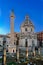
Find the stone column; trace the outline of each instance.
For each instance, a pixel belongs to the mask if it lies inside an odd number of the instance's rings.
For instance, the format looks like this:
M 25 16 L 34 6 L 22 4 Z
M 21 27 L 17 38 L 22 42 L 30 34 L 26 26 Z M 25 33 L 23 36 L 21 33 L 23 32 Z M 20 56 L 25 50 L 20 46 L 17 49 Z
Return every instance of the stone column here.
M 34 58 L 36 54 L 35 47 L 33 49 Z
M 16 50 L 17 62 L 19 62 L 19 48 L 20 47 L 16 46 Z
M 34 53 L 33 51 L 34 54 L 34 58 L 36 55 L 36 53 L 34 49 Z
M 38 48 L 38 52 L 40 56 L 40 48 Z
M 6 65 L 6 38 L 4 36 L 3 41 L 3 52 L 2 61 L 2 65 Z
M 14 11 L 12 9 L 10 17 L 10 29 L 11 33 L 10 31 L 11 36 L 10 40 L 12 45 L 14 42 Z
M 28 59 L 28 47 L 26 47 L 26 59 Z
M 28 59 L 28 45 L 27 38 L 25 43 L 26 51 L 26 59 Z
M 14 21 L 15 17 L 14 14 L 14 10 L 12 10 L 10 16 L 10 45 L 11 49 L 15 51 L 14 39 L 15 35 L 14 37 Z M 12 50 L 11 52 L 13 52 Z
M 19 37 L 17 37 L 16 48 L 16 59 L 18 63 L 19 61 Z

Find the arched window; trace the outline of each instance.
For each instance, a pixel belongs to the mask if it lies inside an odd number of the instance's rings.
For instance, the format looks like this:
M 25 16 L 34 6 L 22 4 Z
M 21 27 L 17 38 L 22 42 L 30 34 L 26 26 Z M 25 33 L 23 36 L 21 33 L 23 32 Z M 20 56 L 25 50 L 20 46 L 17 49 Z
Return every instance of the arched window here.
M 34 40 L 32 40 L 32 45 L 34 48 L 35 45 Z
M 8 52 L 8 49 L 5 51 Z
M 7 46 L 8 48 L 8 45 Z
M 25 39 L 25 47 L 29 46 L 28 45 L 27 39 Z
M 31 27 L 31 31 L 32 33 L 32 29 Z
M 25 31 L 27 31 L 27 28 L 25 28 Z
M 13 48 L 13 52 L 14 54 L 14 50 Z
M 42 47 L 42 41 L 40 41 L 39 44 L 40 47 Z
M 14 44 L 15 46 L 15 41 Z

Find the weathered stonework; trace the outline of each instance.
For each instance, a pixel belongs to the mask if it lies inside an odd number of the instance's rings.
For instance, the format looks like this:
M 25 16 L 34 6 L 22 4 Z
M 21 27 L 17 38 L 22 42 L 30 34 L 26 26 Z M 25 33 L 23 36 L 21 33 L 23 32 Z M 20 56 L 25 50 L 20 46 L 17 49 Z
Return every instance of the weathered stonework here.
M 13 53 L 13 52 L 16 53 L 16 39 L 17 41 L 16 33 L 18 35 L 19 39 L 19 47 L 24 46 L 25 48 L 25 43 L 27 38 L 28 46 L 30 48 L 34 42 L 35 46 L 37 46 L 37 35 L 38 34 L 34 33 L 34 26 L 31 21 L 29 17 L 28 19 L 28 16 L 26 16 L 24 21 L 21 25 L 20 27 L 21 31 L 18 33 L 14 32 L 14 21 L 15 15 L 14 17 L 14 12 L 11 12 L 10 19 L 10 30 L 11 30 L 9 34 L 6 35 L 7 40 L 6 41 L 6 48 L 8 48 L 8 52 Z M 3 37 L 5 36 L 1 35 L 0 36 L 0 42 L 1 40 L 0 44 L 4 43 L 3 42 Z

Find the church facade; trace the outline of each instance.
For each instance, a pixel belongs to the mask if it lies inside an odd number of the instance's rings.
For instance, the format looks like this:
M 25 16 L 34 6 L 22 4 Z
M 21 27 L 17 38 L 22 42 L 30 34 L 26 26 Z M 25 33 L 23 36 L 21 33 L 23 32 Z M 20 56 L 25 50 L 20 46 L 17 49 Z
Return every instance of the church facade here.
M 24 49 L 26 44 L 26 40 L 27 41 L 28 47 L 29 50 L 30 48 L 31 50 L 32 46 L 37 46 L 37 35 L 38 34 L 34 33 L 34 26 L 32 22 L 29 17 L 30 16 L 25 16 L 25 18 L 23 22 L 20 27 L 20 32 L 19 33 L 15 32 L 14 31 L 14 21 L 15 17 L 13 12 L 11 12 L 10 19 L 10 31 L 11 29 L 10 34 L 4 35 L 0 35 L 0 45 L 3 45 L 3 37 L 6 36 L 6 48 L 7 52 L 11 53 L 15 52 L 16 54 L 16 43 L 17 39 L 16 34 L 19 38 L 19 49 Z
M 34 34 L 34 26 L 31 21 L 29 17 L 27 16 L 26 16 L 24 21 L 21 25 L 21 32 L 18 34 L 20 39 L 19 41 L 20 45 L 19 43 L 20 46 L 25 46 L 25 45 L 26 39 L 29 47 L 33 45 L 37 46 L 37 36 L 35 32 Z

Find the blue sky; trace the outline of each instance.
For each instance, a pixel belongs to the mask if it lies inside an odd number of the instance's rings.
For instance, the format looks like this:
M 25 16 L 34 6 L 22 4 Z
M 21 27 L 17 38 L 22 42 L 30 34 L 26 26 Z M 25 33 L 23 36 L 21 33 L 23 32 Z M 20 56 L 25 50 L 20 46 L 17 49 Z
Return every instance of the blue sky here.
M 15 19 L 14 24 L 14 31 L 16 32 L 20 32 L 20 26 L 23 21 L 24 20 L 26 15 L 28 14 L 30 18 L 31 19 L 33 24 L 34 24 L 35 28 L 35 32 L 43 31 L 43 0 L 0 0 L 0 34 L 5 34 L 10 32 L 10 13 L 13 8 L 14 10 Z

